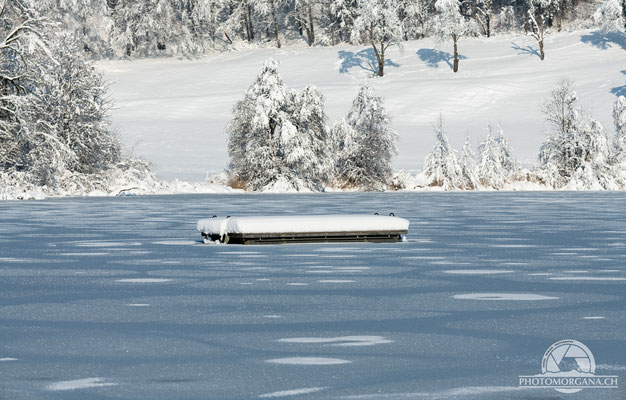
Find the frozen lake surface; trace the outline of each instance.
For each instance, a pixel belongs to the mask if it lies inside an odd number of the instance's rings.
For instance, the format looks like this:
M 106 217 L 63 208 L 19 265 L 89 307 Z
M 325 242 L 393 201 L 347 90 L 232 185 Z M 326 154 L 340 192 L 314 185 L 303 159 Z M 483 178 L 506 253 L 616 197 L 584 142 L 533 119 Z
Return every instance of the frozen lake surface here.
M 25 202 L 0 202 L 0 399 L 244 399 L 267 398 L 370 399 L 620 399 L 626 398 L 626 193 L 556 193 L 419 193 L 275 195 L 198 195 L 159 197 L 65 199 Z M 392 213 L 411 220 L 408 242 L 395 244 L 347 244 L 266 246 L 203 245 L 195 226 L 198 219 L 216 215 L 303 214 L 352 213 Z M 518 390 L 518 375 L 539 374 L 542 355 L 551 344 L 562 339 L 575 339 L 587 345 L 596 357 L 597 374 L 621 376 L 620 389 L 588 389 L 569 395 L 545 389 Z

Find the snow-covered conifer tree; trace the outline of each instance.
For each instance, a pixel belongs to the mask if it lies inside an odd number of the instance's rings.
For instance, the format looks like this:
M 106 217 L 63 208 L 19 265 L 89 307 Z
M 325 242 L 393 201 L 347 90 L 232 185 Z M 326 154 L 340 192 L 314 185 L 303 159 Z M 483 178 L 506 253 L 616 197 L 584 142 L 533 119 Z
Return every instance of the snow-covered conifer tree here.
M 384 107 L 382 99 L 369 86 L 362 86 L 354 101 L 346 119 L 346 124 L 352 128 L 350 129 L 340 124 L 335 126 L 334 135 L 345 135 L 339 138 L 341 145 L 339 159 L 337 165 L 337 177 L 343 187 L 356 187 L 368 190 L 383 190 L 387 188 L 392 176 L 391 157 L 397 153 L 396 143 L 398 135 L 390 126 L 390 117 Z
M 527 5 L 528 9 L 527 13 L 526 26 L 529 33 L 537 42 L 539 46 L 540 57 L 541 61 L 545 59 L 544 42 L 546 32 L 548 27 L 548 23 L 553 19 L 560 9 L 561 0 L 527 0 Z
M 288 113 L 292 127 L 281 130 L 282 138 L 283 152 L 285 159 L 286 174 L 291 175 L 310 189 L 322 190 L 328 182 L 334 166 L 334 157 L 330 152 L 330 137 L 327 126 L 327 117 L 324 110 L 324 97 L 314 86 L 307 86 L 301 91 L 293 91 L 290 95 L 290 101 L 288 107 Z
M 476 157 L 470 143 L 469 135 L 467 135 L 459 158 L 459 164 L 461 176 L 461 189 L 477 189 L 480 185 L 480 181 L 478 177 L 478 168 L 476 162 Z
M 605 32 L 609 32 L 623 30 L 625 26 L 624 16 L 622 15 L 623 11 L 622 5 L 619 0 L 606 0 L 599 5 L 593 16 L 595 23 Z
M 447 134 L 444 127 L 443 116 L 440 115 L 437 125 L 435 127 L 436 143 L 432 151 L 426 158 L 424 163 L 423 172 L 427 179 L 429 186 L 442 186 L 445 190 L 458 188 L 463 186 L 461 166 L 459 164 L 457 153 L 450 145 Z
M 371 66 L 373 71 L 379 76 L 384 76 L 385 55 L 388 48 L 402 40 L 402 26 L 398 18 L 397 4 L 395 0 L 358 0 L 359 12 L 354 24 L 351 36 L 353 42 L 372 46 L 375 54 L 377 65 Z
M 479 178 L 482 185 L 499 189 L 503 188 L 506 183 L 510 181 L 516 169 L 515 161 L 512 150 L 504 136 L 503 131 L 500 127 L 496 128 L 490 123 L 487 129 L 487 137 L 480 147 L 481 153 L 481 160 L 479 166 Z
M 543 109 L 549 128 L 546 133 L 547 139 L 541 147 L 540 156 L 541 166 L 548 184 L 556 188 L 563 187 L 569 184 L 581 185 L 586 188 L 602 187 L 607 188 L 613 185 L 610 181 L 610 173 L 607 169 L 610 156 L 610 148 L 606 131 L 599 122 L 577 107 L 577 96 L 570 80 L 565 79 L 560 81 L 548 100 L 543 104 Z
M 280 142 L 280 127 L 288 119 L 284 112 L 287 96 L 285 86 L 278 72 L 278 62 L 269 58 L 254 83 L 247 90 L 244 98 L 234 106 L 233 117 L 227 127 L 229 138 L 228 148 L 230 157 L 230 171 L 231 179 L 251 190 L 259 190 L 270 184 L 279 178 L 282 165 L 278 155 Z
M 266 62 L 256 81 L 248 88 L 243 99 L 235 105 L 233 118 L 226 128 L 229 135 L 230 175 L 231 183 L 255 191 L 276 188 L 323 190 L 330 178 L 334 165 L 335 156 L 330 153 L 331 144 L 324 107 L 324 97 L 315 87 L 309 86 L 301 91 L 287 91 L 278 71 L 278 62 L 271 59 Z
M 616 128 L 615 145 L 616 150 L 619 156 L 626 161 L 626 97 L 620 96 L 616 102 L 613 108 L 613 113 L 615 128 Z
M 461 15 L 460 10 L 460 0 L 437 0 L 435 6 L 439 14 L 437 18 L 436 27 L 436 32 L 439 40 L 445 41 L 451 39 L 453 43 L 453 54 L 454 58 L 453 65 L 453 71 L 457 73 L 459 65 L 458 42 L 460 38 L 476 31 L 476 27 L 474 21 L 468 20 Z

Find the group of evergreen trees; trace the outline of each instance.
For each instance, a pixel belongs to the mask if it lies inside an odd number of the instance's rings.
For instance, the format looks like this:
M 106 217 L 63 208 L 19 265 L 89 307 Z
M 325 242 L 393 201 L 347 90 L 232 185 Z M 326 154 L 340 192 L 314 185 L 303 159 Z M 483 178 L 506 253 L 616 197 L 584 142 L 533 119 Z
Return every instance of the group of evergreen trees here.
M 362 190 L 382 190 L 405 187 L 393 174 L 391 160 L 396 153 L 397 134 L 390 126 L 390 117 L 380 97 L 368 86 L 361 87 L 347 116 L 328 128 L 324 106 L 324 97 L 315 87 L 309 86 L 300 91 L 287 90 L 278 72 L 278 62 L 269 60 L 242 100 L 236 104 L 232 121 L 228 124 L 231 185 L 253 191 L 274 190 L 323 190 L 328 187 Z M 517 181 L 530 180 L 555 188 L 582 188 L 615 189 L 626 187 L 626 98 L 620 97 L 614 106 L 615 134 L 612 139 L 602 124 L 577 105 L 577 97 L 571 81 L 565 79 L 559 82 L 542 106 L 548 128 L 545 141 L 541 147 L 538 166 L 523 173 L 517 164 L 511 148 L 500 127 L 489 124 L 484 141 L 480 144 L 478 159 L 467 136 L 460 154 L 449 143 L 442 115 L 435 127 L 436 144 L 425 160 L 422 172 L 428 186 L 467 190 L 486 188 L 502 189 Z
M 615 130 L 613 135 L 609 134 L 603 125 L 578 104 L 578 98 L 571 81 L 562 79 L 542 107 L 548 124 L 547 139 L 541 147 L 540 156 L 540 168 L 541 178 L 550 186 L 557 188 L 567 187 L 574 188 L 613 189 L 623 189 L 626 185 L 626 99 L 620 96 L 615 104 L 613 111 Z
M 498 189 L 502 188 L 513 179 L 517 168 L 512 150 L 504 136 L 502 128 L 490 124 L 487 129 L 487 135 L 484 141 L 479 147 L 480 155 L 478 162 L 470 143 L 469 136 L 466 136 L 465 142 L 460 155 L 451 147 L 445 129 L 442 116 L 440 116 L 435 132 L 437 140 L 433 149 L 426 159 L 424 165 L 423 172 L 429 186 L 439 186 L 445 189 L 455 189 L 472 190 L 487 187 Z
M 578 0 L 255 0 L 38 0 L 37 5 L 38 12 L 62 16 L 64 28 L 74 32 L 85 51 L 97 58 L 109 57 L 196 54 L 215 49 L 231 48 L 239 42 L 266 44 L 279 47 L 286 41 L 303 40 L 309 45 L 333 45 L 344 42 L 367 44 L 375 49 L 377 58 L 376 73 L 381 74 L 384 67 L 384 54 L 387 47 L 404 40 L 434 36 L 453 41 L 455 50 L 460 38 L 467 35 L 488 37 L 499 31 L 524 30 L 536 37 L 542 50 L 545 31 L 551 27 L 560 28 L 563 20 L 577 18 L 576 11 Z M 622 16 L 626 6 L 622 0 L 606 0 L 598 15 L 603 26 L 624 24 Z M 458 66 L 458 56 L 454 65 Z
M 246 92 L 244 98 L 235 105 L 233 118 L 227 127 L 229 138 L 228 147 L 231 160 L 229 170 L 231 185 L 252 190 L 283 190 L 287 189 L 304 190 L 322 190 L 328 186 L 374 190 L 387 188 L 392 176 L 391 158 L 397 151 L 395 145 L 397 134 L 389 127 L 390 119 L 381 100 L 372 89 L 366 86 L 361 88 L 346 118 L 328 128 L 324 106 L 324 97 L 314 86 L 308 86 L 301 91 L 287 90 L 278 72 L 278 62 L 270 59 L 265 64 L 260 74 Z
M 546 140 L 540 148 L 539 165 L 525 174 L 520 174 L 512 150 L 503 134 L 502 129 L 489 125 L 486 138 L 480 146 L 480 155 L 478 163 L 467 137 L 460 156 L 450 146 L 441 117 L 435 131 L 437 141 L 433 150 L 426 159 L 423 172 L 430 186 L 440 186 L 446 189 L 477 189 L 483 187 L 500 189 L 511 183 L 529 179 L 555 189 L 567 188 L 574 189 L 601 189 L 610 190 L 626 188 L 626 98 L 620 97 L 613 108 L 615 135 L 610 135 L 602 124 L 577 104 L 578 99 L 571 81 L 564 78 L 558 83 L 542 106 L 547 125 Z

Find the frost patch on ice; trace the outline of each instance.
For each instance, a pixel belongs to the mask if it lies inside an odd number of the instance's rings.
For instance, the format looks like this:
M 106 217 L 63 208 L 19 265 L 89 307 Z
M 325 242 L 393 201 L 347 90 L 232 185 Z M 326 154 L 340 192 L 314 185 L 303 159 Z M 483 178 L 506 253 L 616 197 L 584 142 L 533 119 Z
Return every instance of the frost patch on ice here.
M 323 283 L 353 283 L 356 281 L 352 280 L 342 280 L 336 279 L 338 280 L 318 280 L 318 282 Z
M 410 259 L 429 260 L 445 260 L 446 258 L 447 257 L 437 256 L 404 256 L 401 258 L 406 259 Z
M 381 336 L 344 336 L 342 337 L 321 338 L 315 337 L 285 338 L 277 340 L 280 342 L 306 344 L 330 344 L 331 346 L 350 347 L 370 346 L 380 344 L 393 343 L 393 341 Z
M 527 275 L 532 276 L 550 276 L 554 274 L 552 273 L 530 273 Z
M 536 245 L 518 244 L 491 244 L 493 245 L 489 245 L 489 247 L 498 248 L 533 248 L 537 247 Z
M 160 283 L 171 282 L 172 280 L 173 279 L 153 278 L 129 278 L 125 279 L 121 279 L 115 281 L 117 282 L 128 283 Z
M 304 271 L 308 274 L 330 274 L 335 273 L 338 271 L 331 270 L 315 269 L 317 270 L 312 270 Z
M 76 242 L 74 246 L 81 247 L 115 247 L 136 246 L 140 246 L 143 244 L 139 242 L 119 242 L 97 241 L 89 241 L 87 242 Z
M 286 390 L 263 394 L 258 397 L 261 398 L 275 398 L 292 396 L 304 394 L 308 394 L 318 392 L 327 389 L 326 387 L 309 387 L 311 388 L 306 388 Z
M 99 378 L 89 378 L 74 380 L 66 381 L 62 381 L 49 385 L 47 388 L 52 391 L 61 391 L 81 389 L 91 388 L 95 387 L 116 386 L 118 383 L 110 383 L 104 382 L 104 378 Z
M 604 277 L 582 276 L 573 276 L 569 277 L 567 276 L 561 277 L 552 277 L 548 279 L 555 280 L 569 280 L 592 281 L 626 281 L 626 278 L 618 277 Z
M 110 253 L 104 252 L 70 252 L 66 253 L 61 253 L 58 255 L 65 256 L 99 256 L 110 255 Z
M 264 318 L 269 318 L 274 319 L 281 318 L 284 316 L 278 315 L 263 315 Z
M 466 399 L 470 396 L 478 396 L 493 393 L 511 392 L 525 390 L 525 388 L 513 387 L 483 386 L 485 387 L 464 387 L 445 390 L 438 392 L 424 392 L 402 393 L 384 393 L 355 395 L 343 396 L 342 399 L 384 399 L 388 400 L 395 399 L 413 399 L 422 398 L 434 400 L 446 400 L 452 398 L 459 398 Z
M 132 307 L 149 307 L 150 305 L 151 304 L 143 303 L 129 303 L 131 304 L 126 304 L 127 306 Z
M 457 294 L 452 297 L 456 299 L 475 300 L 494 300 L 498 301 L 502 300 L 507 301 L 527 301 L 550 300 L 559 299 L 559 297 L 545 296 L 536 294 L 522 293 L 469 293 L 465 294 Z
M 154 244 L 163 245 L 193 245 L 200 244 L 200 242 L 188 240 L 172 240 L 170 241 L 160 241 L 154 242 Z
M 15 358 L 5 357 L 7 358 L 0 358 L 0 362 L 16 361 L 19 359 Z
M 462 269 L 458 270 L 447 270 L 442 272 L 449 274 L 472 275 L 477 275 L 498 274 L 512 273 L 516 271 L 508 270 L 485 269 L 478 269 L 474 270 L 470 269 Z
M 602 320 L 606 318 L 603 316 L 585 316 L 587 317 L 583 317 L 583 319 L 588 320 Z
M 351 363 L 351 361 L 342 359 L 333 358 L 311 357 L 291 357 L 289 358 L 283 358 L 266 360 L 267 363 L 289 365 L 337 365 Z
M 443 261 L 432 261 L 428 263 L 432 265 L 469 265 L 472 263 L 465 262 L 461 262 Z

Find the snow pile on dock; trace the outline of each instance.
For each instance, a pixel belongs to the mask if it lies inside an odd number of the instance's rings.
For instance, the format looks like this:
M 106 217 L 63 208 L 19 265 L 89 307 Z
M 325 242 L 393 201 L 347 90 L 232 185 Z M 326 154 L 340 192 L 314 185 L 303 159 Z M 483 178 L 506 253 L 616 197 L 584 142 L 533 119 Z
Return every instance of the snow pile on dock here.
M 206 239 L 228 243 L 289 242 L 369 241 L 398 241 L 402 235 L 408 233 L 409 221 L 405 219 L 392 216 L 366 215 L 296 215 L 294 216 L 272 216 L 213 218 L 203 219 L 198 222 L 197 229 Z

